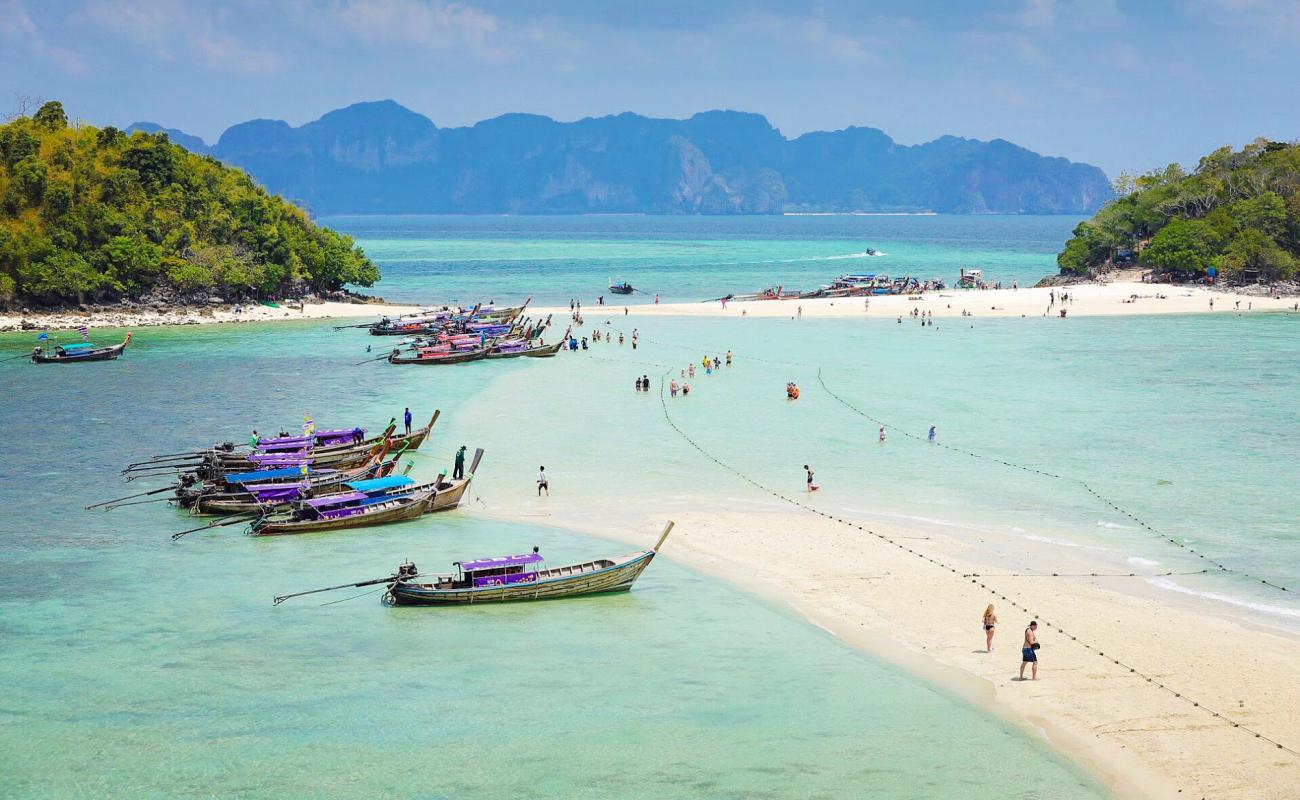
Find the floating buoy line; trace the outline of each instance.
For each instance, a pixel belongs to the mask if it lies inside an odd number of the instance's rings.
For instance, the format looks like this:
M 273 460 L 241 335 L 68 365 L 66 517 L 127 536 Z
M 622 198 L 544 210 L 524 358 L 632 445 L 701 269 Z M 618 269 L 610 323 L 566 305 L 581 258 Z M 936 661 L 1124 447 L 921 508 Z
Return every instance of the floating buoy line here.
M 976 573 L 963 573 L 952 565 L 921 552 L 906 544 L 897 537 L 892 537 L 870 529 L 859 523 L 816 508 L 767 486 L 708 451 L 676 424 L 669 411 L 665 396 L 664 383 L 672 373 L 670 368 L 660 377 L 659 398 L 665 421 L 681 438 L 704 457 L 757 489 L 798 508 L 869 535 L 956 577 L 987 591 L 994 597 L 1038 620 L 1040 624 L 1061 634 L 1091 653 L 1136 677 L 1167 694 L 1223 722 L 1296 757 L 1300 757 L 1300 751 L 1282 743 L 1209 707 L 1167 684 L 1106 652 L 1039 615 L 1023 604 L 983 582 L 987 577 L 1031 577 L 1027 575 L 987 576 Z M 1067 577 L 1058 573 L 1055 577 Z

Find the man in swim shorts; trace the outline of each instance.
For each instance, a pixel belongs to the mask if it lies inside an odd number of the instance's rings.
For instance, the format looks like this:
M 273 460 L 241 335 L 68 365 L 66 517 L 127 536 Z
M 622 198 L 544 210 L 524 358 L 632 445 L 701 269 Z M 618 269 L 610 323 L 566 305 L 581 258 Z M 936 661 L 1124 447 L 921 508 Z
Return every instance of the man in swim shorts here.
M 1037 681 L 1037 660 L 1036 651 L 1039 646 L 1036 636 L 1037 624 L 1036 620 L 1031 622 L 1025 630 L 1025 635 L 1022 650 L 1022 662 L 1019 672 L 1019 678 L 1023 681 L 1026 664 L 1032 664 L 1032 679 Z

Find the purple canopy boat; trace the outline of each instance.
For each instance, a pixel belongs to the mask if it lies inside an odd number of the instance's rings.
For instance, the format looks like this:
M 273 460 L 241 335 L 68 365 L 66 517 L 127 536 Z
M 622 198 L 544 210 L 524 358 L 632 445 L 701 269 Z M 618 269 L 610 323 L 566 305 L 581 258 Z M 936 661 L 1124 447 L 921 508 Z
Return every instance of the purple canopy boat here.
M 389 605 L 437 606 L 553 599 L 603 593 L 627 591 L 655 557 L 674 526 L 669 520 L 653 548 L 623 555 L 547 568 L 536 546 L 531 553 L 456 562 L 457 572 L 450 574 L 421 575 L 414 563 L 404 561 L 391 576 L 274 597 L 275 606 L 292 597 L 340 589 L 387 584 L 383 602 Z
M 550 568 L 543 568 L 544 561 L 536 547 L 529 554 L 456 562 L 457 574 L 420 576 L 412 563 L 399 567 L 398 578 L 390 583 L 383 601 L 391 605 L 447 605 L 551 599 L 589 594 L 628 591 L 653 559 L 673 528 L 670 520 L 653 549 Z M 419 578 L 429 578 L 428 582 L 419 582 Z

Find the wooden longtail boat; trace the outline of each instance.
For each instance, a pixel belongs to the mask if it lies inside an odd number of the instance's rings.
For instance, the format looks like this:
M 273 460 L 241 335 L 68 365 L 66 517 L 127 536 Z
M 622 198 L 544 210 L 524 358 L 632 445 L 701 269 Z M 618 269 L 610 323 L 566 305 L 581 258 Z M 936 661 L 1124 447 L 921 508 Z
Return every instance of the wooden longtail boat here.
M 47 354 L 39 347 L 35 348 L 30 357 L 32 362 L 38 364 L 63 363 L 72 363 L 113 360 L 117 359 L 124 351 L 133 337 L 133 333 L 128 333 L 122 343 L 105 347 L 98 347 L 88 342 L 55 346 L 53 354 Z
M 674 526 L 669 520 L 653 549 L 550 568 L 542 568 L 543 560 L 536 546 L 529 554 L 456 562 L 457 573 L 421 575 L 413 562 L 403 562 L 393 575 L 336 586 L 293 593 L 274 598 L 273 604 L 278 605 L 290 598 L 342 589 L 388 584 L 382 601 L 388 605 L 442 606 L 554 599 L 604 593 L 627 591 L 655 557 Z
M 251 524 L 249 533 L 256 536 L 283 535 L 344 529 L 412 520 L 426 513 L 454 508 L 460 502 L 483 456 L 481 447 L 477 452 L 466 478 L 448 481 L 441 475 L 431 483 L 417 484 L 408 477 L 400 476 L 349 482 L 348 491 L 294 502 L 289 509 L 265 515 Z
M 400 454 L 389 461 L 316 477 L 309 477 L 306 481 L 254 483 L 243 481 L 237 483 L 237 488 L 227 491 L 219 491 L 214 487 L 201 487 L 178 499 L 178 505 L 191 508 L 193 513 L 219 515 L 274 509 L 302 499 L 322 497 L 349 491 L 346 485 L 350 482 L 390 476 L 395 471 Z
M 440 410 L 436 410 L 427 425 L 408 434 L 395 433 L 396 423 L 391 423 L 382 435 L 362 440 L 358 443 L 311 447 L 298 453 L 296 460 L 292 453 L 283 453 L 286 461 L 301 461 L 306 458 L 313 466 L 341 469 L 360 464 L 378 452 L 387 441 L 392 448 L 402 449 L 404 445 L 407 452 L 416 451 L 426 439 L 440 416 Z M 246 471 L 256 468 L 260 465 L 274 463 L 274 459 L 257 457 L 257 454 L 220 450 L 210 451 L 223 468 Z
M 488 352 L 488 348 L 476 348 L 469 350 L 452 350 L 438 353 L 430 352 L 418 352 L 414 355 L 408 356 L 402 356 L 400 350 L 394 350 L 389 356 L 387 360 L 389 364 L 410 364 L 429 365 L 465 363 L 484 359 Z
M 555 356 L 565 343 L 561 341 L 550 345 L 534 347 L 524 347 L 514 348 L 506 346 L 499 346 L 491 350 L 484 358 L 489 359 L 498 359 L 522 357 L 543 358 Z
M 383 599 L 386 604 L 433 606 L 554 599 L 592 594 L 628 591 L 654 558 L 673 527 L 670 521 L 653 549 L 550 568 L 542 568 L 543 559 L 535 547 L 532 553 L 455 563 L 458 570 L 455 574 L 420 576 L 412 563 L 399 566 L 397 578 L 390 583 Z M 433 580 L 419 582 L 426 577 Z

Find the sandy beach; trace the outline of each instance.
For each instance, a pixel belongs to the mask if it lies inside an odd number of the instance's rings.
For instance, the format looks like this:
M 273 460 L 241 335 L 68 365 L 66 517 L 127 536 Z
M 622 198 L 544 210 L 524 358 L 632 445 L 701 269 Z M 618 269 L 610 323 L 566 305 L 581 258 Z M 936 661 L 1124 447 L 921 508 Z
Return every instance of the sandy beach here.
M 643 547 L 669 514 L 679 523 L 663 554 L 787 607 L 850 645 L 900 666 L 1044 738 L 1123 797 L 1292 798 L 1300 777 L 1300 638 L 1286 621 L 1300 614 L 1291 592 L 1277 591 L 1277 626 L 1243 609 L 1171 589 L 1170 584 L 1212 593 L 1220 577 L 1209 573 L 1162 576 L 1169 566 L 1155 568 L 1074 544 L 972 524 L 922 522 L 851 512 L 872 500 L 826 487 L 814 494 L 773 486 L 785 499 L 754 493 L 720 499 L 714 510 L 683 510 L 670 498 L 635 498 L 617 509 L 595 508 L 562 497 L 510 501 L 492 513 L 518 521 L 552 520 L 558 524 Z M 1216 314 L 1290 310 L 1294 301 L 1139 284 L 1067 286 L 1075 297 L 1070 316 L 1207 312 L 1211 296 Z M 933 308 L 936 317 L 956 316 L 980 303 L 982 316 L 1017 316 L 1047 303 L 1050 288 L 975 292 L 946 296 L 872 298 L 869 315 L 893 317 L 913 307 Z M 802 304 L 805 317 L 861 316 L 861 300 L 784 302 L 630 305 L 628 315 L 788 315 Z M 1040 680 L 1018 681 L 1022 637 L 1029 620 L 1039 620 Z M 729 479 L 726 468 L 702 459 L 690 461 L 693 480 L 708 484 Z M 985 653 L 980 613 L 991 601 L 999 618 L 993 653 Z M 638 354 L 616 348 L 598 351 L 606 358 L 661 359 L 652 342 Z M 712 453 L 742 471 L 750 469 L 742 450 Z M 615 323 L 623 308 L 584 308 L 588 326 L 613 310 Z M 569 386 L 575 397 L 600 396 L 596 388 Z
M 414 306 L 348 303 L 333 301 L 315 303 L 309 302 L 301 305 L 272 307 L 254 303 L 241 305 L 237 314 L 233 305 L 202 307 L 179 307 L 162 311 L 140 308 L 93 312 L 68 311 L 31 313 L 11 312 L 0 313 L 0 331 L 75 329 L 80 326 L 126 328 L 171 325 L 214 324 L 314 319 L 377 318 L 384 315 L 393 316 L 412 313 L 420 309 Z
M 1182 313 L 1245 313 L 1294 310 L 1300 298 L 1285 296 L 1277 299 L 1203 288 L 1126 281 L 1102 284 L 1081 284 L 1061 287 L 988 290 L 943 290 L 919 294 L 856 298 L 731 302 L 724 308 L 720 302 L 667 303 L 621 303 L 607 295 L 605 307 L 584 299 L 584 315 L 618 315 L 626 308 L 629 315 L 756 317 L 804 316 L 809 317 L 908 317 L 914 310 L 938 317 L 1009 317 L 1058 316 L 1063 308 L 1069 316 L 1100 316 Z M 74 329 L 82 325 L 117 328 L 313 319 L 353 319 L 412 314 L 421 306 L 393 304 L 360 304 L 329 301 L 271 308 L 258 304 L 242 305 L 238 314 L 234 306 L 186 307 L 165 310 L 129 309 L 118 311 L 82 312 L 0 313 L 0 331 Z M 551 313 L 559 321 L 569 314 L 567 307 L 532 307 L 529 312 L 540 317 Z M 1061 301 L 1062 292 L 1070 299 Z
M 678 513 L 676 530 L 663 554 L 790 608 L 847 643 L 908 670 L 1039 735 L 1095 774 L 1121 797 L 1291 798 L 1300 784 L 1300 755 L 1277 746 L 1295 747 L 1300 741 L 1300 641 L 1290 635 L 1225 617 L 1193 603 L 1177 603 L 1138 579 L 1053 577 L 1036 563 L 1086 572 L 1105 568 L 1051 548 L 1042 562 L 1020 543 L 993 543 L 986 531 L 946 531 L 843 518 L 843 522 L 793 507 L 791 512 Z M 614 528 L 592 511 L 554 499 L 511 515 L 535 521 L 540 512 L 574 528 L 643 546 L 662 521 L 651 517 L 633 529 Z M 1023 631 L 1031 617 L 1040 621 L 1040 680 L 1017 680 Z M 985 653 L 979 615 L 991 601 L 999 617 L 993 653 Z M 1023 558 L 990 568 L 988 554 L 1009 547 L 1022 549 Z M 1004 577 L 1022 571 L 1034 577 Z
M 1068 317 L 1203 313 L 1241 313 L 1294 310 L 1300 298 L 1284 296 L 1277 299 L 1201 287 L 1123 281 L 1036 288 L 973 290 L 948 289 L 913 295 L 885 295 L 868 298 L 809 299 L 797 300 L 728 302 L 724 308 L 721 302 L 671 303 L 651 303 L 621 304 L 618 297 L 605 296 L 605 307 L 584 302 L 584 315 L 621 314 L 624 307 L 630 315 L 675 315 L 745 317 L 773 317 L 801 315 L 807 317 L 909 317 L 915 310 L 936 317 L 1034 317 L 1059 316 L 1063 309 Z M 537 309 L 541 313 L 568 314 L 567 308 Z

